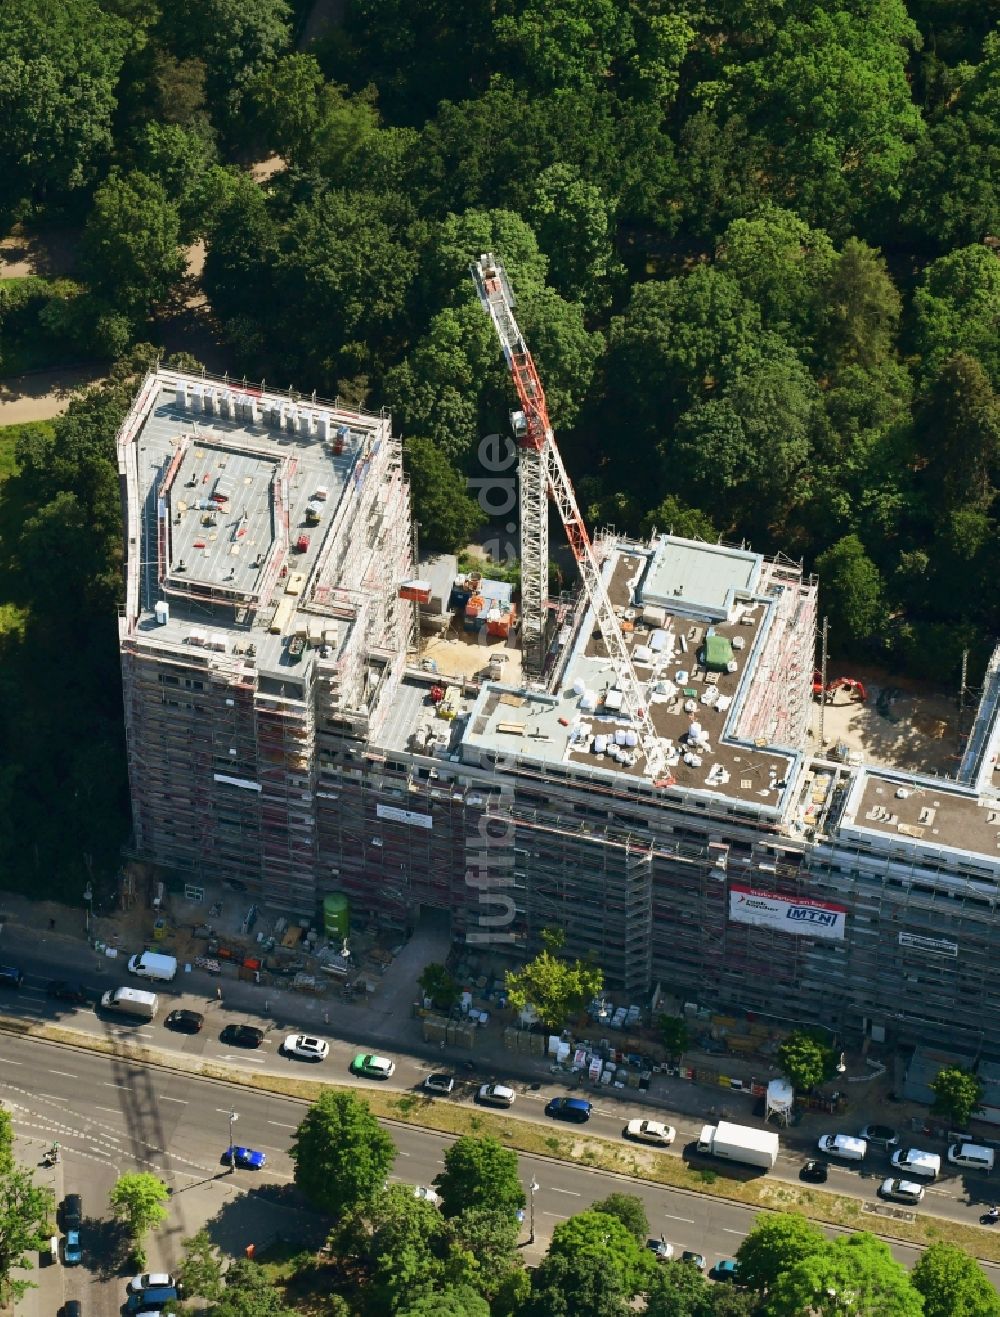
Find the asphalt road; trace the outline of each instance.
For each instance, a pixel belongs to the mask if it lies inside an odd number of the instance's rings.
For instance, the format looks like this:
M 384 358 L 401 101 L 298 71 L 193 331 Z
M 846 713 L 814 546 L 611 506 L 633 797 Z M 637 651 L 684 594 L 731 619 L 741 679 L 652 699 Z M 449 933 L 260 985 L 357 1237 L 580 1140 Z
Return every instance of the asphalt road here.
M 17 949 L 17 960 L 27 974 L 21 991 L 0 990 L 0 1012 L 29 1018 L 58 1020 L 93 1035 L 129 1037 L 164 1048 L 228 1063 L 250 1071 L 282 1073 L 297 1072 L 354 1083 L 347 1067 L 359 1047 L 335 1038 L 336 1023 L 327 1004 L 285 993 L 280 1004 L 271 1002 L 272 1011 L 282 1022 L 231 1011 L 201 993 L 215 991 L 207 979 L 201 991 L 180 991 L 178 984 L 152 985 L 162 1001 L 158 1019 L 145 1025 L 113 1019 L 90 1008 L 74 1008 L 45 997 L 45 985 L 55 973 L 79 980 L 97 995 L 108 987 L 140 982 L 128 975 L 122 961 L 110 961 L 83 946 L 73 947 L 77 964 L 52 967 L 52 950 L 38 944 Z M 697 1136 L 703 1120 L 690 1116 L 673 1116 L 644 1107 L 635 1091 L 607 1089 L 591 1095 L 595 1107 L 587 1131 L 617 1140 L 626 1122 L 637 1115 L 669 1120 L 678 1130 L 673 1155 L 681 1155 Z M 978 1172 L 958 1172 L 945 1163 L 940 1181 L 928 1185 L 921 1211 L 968 1222 L 976 1221 L 996 1193 L 990 1177 Z M 862 1168 L 831 1164 L 827 1188 L 875 1203 L 879 1184 L 892 1172 L 887 1153 L 873 1148 Z M 300 1029 L 329 1039 L 330 1058 L 319 1066 L 287 1059 L 277 1051 L 286 1032 Z M 573 1091 L 566 1083 L 555 1079 L 544 1084 L 511 1083 L 519 1093 L 512 1114 L 548 1123 L 542 1109 L 550 1096 Z M 417 1088 L 432 1068 L 448 1069 L 448 1057 L 432 1062 L 393 1051 L 398 1068 L 388 1086 L 405 1091 Z M 225 1048 L 218 1039 L 223 1024 L 244 1019 L 268 1030 L 265 1045 L 257 1052 Z M 198 1036 L 184 1036 L 168 1030 L 162 1022 L 169 1010 L 183 1004 L 205 1014 L 206 1026 Z M 802 1148 L 784 1148 L 772 1176 L 796 1182 L 803 1158 Z M 509 1080 L 501 1071 L 480 1070 L 460 1083 L 456 1100 L 470 1101 L 478 1084 L 490 1078 Z M 844 1132 L 856 1132 L 856 1125 L 847 1124 Z M 828 1132 L 838 1130 L 832 1121 Z
M 39 1151 L 56 1139 L 63 1145 L 63 1191 L 82 1191 L 91 1232 L 101 1229 L 97 1218 L 106 1214 L 106 1192 L 116 1175 L 127 1169 L 147 1169 L 161 1176 L 172 1189 L 172 1219 L 159 1245 L 158 1264 L 174 1266 L 180 1255 L 180 1240 L 204 1222 L 203 1206 L 191 1218 L 186 1206 L 199 1194 L 223 1194 L 225 1202 L 209 1206 L 214 1225 L 236 1216 L 229 1243 L 236 1249 L 260 1236 L 256 1204 L 287 1195 L 293 1172 L 287 1148 L 305 1108 L 302 1102 L 205 1080 L 164 1073 L 123 1058 L 110 1058 L 65 1047 L 7 1036 L 0 1038 L 0 1097 L 12 1111 L 18 1139 Z M 704 1252 L 709 1265 L 733 1254 L 752 1223 L 755 1211 L 707 1196 L 655 1186 L 569 1164 L 521 1155 L 520 1170 L 526 1189 L 534 1181 L 535 1248 L 525 1248 L 526 1260 L 536 1260 L 557 1223 L 617 1189 L 638 1195 L 645 1205 L 654 1235 L 662 1233 L 678 1248 Z M 393 1177 L 411 1184 L 429 1184 L 441 1168 L 450 1137 L 389 1124 L 399 1151 Z M 228 1172 L 221 1159 L 228 1145 L 230 1111 L 237 1112 L 236 1141 L 265 1151 L 268 1163 L 262 1172 Z M 893 1254 L 910 1266 L 919 1251 L 894 1244 Z M 67 1294 L 79 1289 L 86 1271 L 70 1274 Z M 121 1280 L 103 1286 L 121 1302 Z M 88 1307 L 94 1317 L 103 1317 L 107 1301 Z M 991 1278 L 1000 1284 L 1000 1270 L 988 1268 Z

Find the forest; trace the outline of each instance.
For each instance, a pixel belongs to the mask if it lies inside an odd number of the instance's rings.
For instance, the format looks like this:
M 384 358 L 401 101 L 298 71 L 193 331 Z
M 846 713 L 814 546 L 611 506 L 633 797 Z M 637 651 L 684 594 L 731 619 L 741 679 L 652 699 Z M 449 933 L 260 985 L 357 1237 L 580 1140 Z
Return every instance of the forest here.
M 187 250 L 204 243 L 200 290 L 228 373 L 391 411 L 404 448 L 425 549 L 461 547 L 477 534 L 483 515 L 467 491 L 483 435 L 506 431 L 513 394 L 489 323 L 476 302 L 467 263 L 491 248 L 505 261 L 586 519 L 639 534 L 654 527 L 789 554 L 820 574 L 832 649 L 954 686 L 964 649 L 977 676 L 996 638 L 1000 555 L 994 530 L 1000 469 L 1000 215 L 1000 42 L 997 0 L 319 0 L 257 0 L 5 0 L 0 9 L 0 234 L 66 230 L 77 244 L 73 277 L 0 285 L 0 376 L 49 359 L 114 361 L 108 381 L 55 422 L 7 438 L 0 505 L 0 866 L 8 883 L 30 888 L 41 875 L 71 891 L 112 862 L 127 828 L 114 625 L 121 562 L 113 435 L 139 371 L 158 356 L 163 312 L 184 284 Z

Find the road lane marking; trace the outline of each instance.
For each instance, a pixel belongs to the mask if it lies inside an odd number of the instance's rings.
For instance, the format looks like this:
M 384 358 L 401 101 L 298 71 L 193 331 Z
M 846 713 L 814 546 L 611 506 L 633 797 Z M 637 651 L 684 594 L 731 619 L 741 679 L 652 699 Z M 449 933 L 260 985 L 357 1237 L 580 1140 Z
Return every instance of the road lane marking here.
M 172 1102 L 186 1105 L 188 1100 L 170 1096 L 164 1095 L 158 1100 L 163 1101 L 170 1101 Z
M 129 1086 L 111 1081 L 103 1081 L 103 1086 L 114 1087 L 123 1090 L 128 1091 Z
M 72 1073 L 54 1069 L 50 1069 L 48 1073 L 56 1075 L 75 1079 L 79 1078 L 77 1075 Z
M 554 1186 L 550 1186 L 550 1190 L 553 1192 L 557 1192 L 571 1196 L 579 1197 L 583 1195 L 579 1192 L 570 1190 Z
M 661 1213 L 665 1218 L 689 1224 L 693 1224 L 695 1223 L 693 1219 L 686 1218 L 666 1213 Z
M 741 1236 L 745 1236 L 746 1231 L 738 1229 L 728 1228 L 723 1227 L 722 1230 L 724 1233 L 728 1233 Z
M 217 1058 L 231 1062 L 239 1062 L 257 1064 L 261 1065 L 266 1064 L 266 1057 L 258 1057 L 248 1056 L 241 1054 L 216 1054 Z
M 571 1219 L 564 1214 L 561 1214 L 548 1211 L 543 1211 L 541 1215 L 549 1216 L 563 1220 Z
M 5 1066 L 10 1065 L 21 1066 L 25 1064 L 19 1061 L 16 1061 L 5 1057 L 3 1063 Z
M 271 1120 L 268 1120 L 267 1124 L 283 1129 L 294 1131 L 298 1129 L 298 1126 L 289 1125 Z M 223 1114 L 229 1114 L 228 1112 Z
M 94 1110 L 95 1109 L 117 1115 L 120 1115 L 120 1108 L 110 1108 L 98 1105 L 95 1104 Z

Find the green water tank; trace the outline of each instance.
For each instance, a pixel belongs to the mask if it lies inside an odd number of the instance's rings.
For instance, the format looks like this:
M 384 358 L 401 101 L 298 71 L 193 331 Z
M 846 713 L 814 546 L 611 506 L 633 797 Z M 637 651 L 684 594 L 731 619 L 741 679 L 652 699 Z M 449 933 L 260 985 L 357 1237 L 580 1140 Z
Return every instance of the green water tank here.
M 336 893 L 325 896 L 323 903 L 324 929 L 326 937 L 331 940 L 342 939 L 347 937 L 349 933 L 349 904 L 346 895 Z

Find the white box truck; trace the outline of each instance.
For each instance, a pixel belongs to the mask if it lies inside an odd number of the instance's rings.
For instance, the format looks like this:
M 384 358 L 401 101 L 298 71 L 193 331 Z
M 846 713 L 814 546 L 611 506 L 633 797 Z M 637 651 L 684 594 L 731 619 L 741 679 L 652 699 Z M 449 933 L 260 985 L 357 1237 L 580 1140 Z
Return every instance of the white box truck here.
M 101 997 L 101 1005 L 106 1009 L 144 1020 L 152 1020 L 158 1012 L 158 995 L 146 990 L 128 987 L 107 990 Z
M 178 968 L 178 963 L 175 957 L 152 952 L 146 951 L 140 954 L 134 955 L 128 960 L 128 971 L 139 977 L 162 982 L 170 982 L 175 978 Z
M 721 1121 L 716 1125 L 703 1125 L 697 1144 L 698 1152 L 740 1163 L 770 1169 L 775 1165 L 779 1149 L 779 1141 L 777 1133 Z

